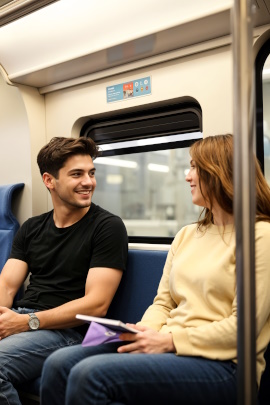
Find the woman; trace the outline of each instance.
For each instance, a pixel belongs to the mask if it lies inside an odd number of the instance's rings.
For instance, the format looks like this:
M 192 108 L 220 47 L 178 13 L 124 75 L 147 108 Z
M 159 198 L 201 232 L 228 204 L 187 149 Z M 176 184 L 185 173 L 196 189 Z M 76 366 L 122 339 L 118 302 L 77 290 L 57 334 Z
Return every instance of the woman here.
M 114 343 L 85 348 L 78 346 L 59 350 L 49 357 L 45 364 L 42 377 L 41 401 L 43 405 L 65 404 L 70 405 L 80 401 L 84 404 L 195 404 L 236 404 L 237 390 L 236 372 L 237 368 L 237 315 L 235 253 L 235 238 L 233 212 L 233 140 L 231 134 L 202 139 L 190 148 L 191 162 L 186 181 L 190 184 L 193 204 L 205 207 L 198 223 L 184 227 L 176 236 L 171 246 L 154 303 L 147 309 L 141 321 L 135 326 L 140 332 L 136 334 L 124 333 L 121 337 L 124 343 Z M 256 250 L 257 320 L 257 381 L 258 385 L 265 365 L 263 355 L 270 339 L 270 297 L 269 293 L 270 285 L 270 190 L 256 161 L 256 185 L 257 203 L 255 239 Z

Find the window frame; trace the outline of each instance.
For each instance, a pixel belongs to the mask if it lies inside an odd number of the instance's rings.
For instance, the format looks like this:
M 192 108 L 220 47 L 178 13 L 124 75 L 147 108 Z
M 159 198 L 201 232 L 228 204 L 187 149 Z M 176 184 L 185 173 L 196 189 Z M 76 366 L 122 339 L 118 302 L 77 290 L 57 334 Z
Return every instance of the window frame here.
M 202 132 L 202 111 L 200 105 L 196 102 L 180 103 L 174 100 L 170 100 L 165 106 L 163 102 L 140 106 L 140 110 L 132 108 L 124 110 L 119 110 L 118 115 L 116 111 L 109 114 L 100 114 L 99 116 L 91 117 L 83 126 L 80 132 L 80 136 L 90 137 L 92 139 L 99 145 L 124 141 L 146 139 L 153 137 L 198 131 Z M 130 126 L 133 131 L 132 125 L 139 122 L 149 122 L 149 129 L 151 123 L 158 117 L 167 118 L 171 117 L 177 114 L 187 114 L 192 113 L 197 120 L 194 124 L 186 127 L 179 130 L 166 128 L 163 124 L 163 130 L 158 133 L 154 132 L 144 135 L 138 134 L 139 125 L 135 130 L 136 135 L 133 134 L 129 135 L 124 134 L 124 130 L 120 136 L 116 130 L 117 126 L 123 125 Z M 99 136 L 98 131 L 104 129 L 108 131 L 108 127 L 111 129 L 110 136 Z M 115 131 L 118 135 L 112 135 Z M 94 134 L 96 130 L 98 134 Z
M 263 111 L 263 79 L 262 74 L 265 62 L 267 58 L 270 54 L 269 50 L 270 48 L 270 37 L 263 45 L 259 51 L 256 58 L 255 63 L 255 76 L 256 98 L 256 155 L 260 163 L 262 170 L 264 174 L 264 135 L 263 120 L 264 116 Z
M 91 117 L 83 126 L 79 136 L 90 137 L 102 148 L 102 144 L 109 144 L 121 142 L 145 139 L 154 138 L 161 136 L 192 133 L 193 132 L 202 132 L 202 111 L 200 106 L 197 102 L 179 103 L 179 100 L 171 100 L 164 104 L 164 102 L 140 106 L 141 110 L 135 109 L 119 110 L 119 115 L 114 112 L 110 116 L 106 114 L 98 117 Z M 161 150 L 168 150 L 189 147 L 199 139 L 187 139 L 173 142 L 130 147 L 112 150 L 101 151 L 101 156 L 113 156 Z M 128 236 L 129 243 L 158 244 L 171 244 L 174 237 L 152 236 Z M 150 130 L 148 134 L 141 133 L 136 126 L 136 123 L 157 123 L 159 117 L 168 118 L 168 125 L 163 125 L 163 130 L 157 134 Z M 170 125 L 169 118 L 178 116 L 188 117 L 190 113 L 194 117 L 194 121 L 187 125 L 177 128 Z M 123 136 L 113 131 L 123 124 L 128 129 L 123 131 Z M 110 137 L 101 133 L 103 127 L 111 134 Z M 126 136 L 129 129 L 129 123 L 131 136 Z M 135 122 L 135 127 L 131 126 Z M 142 125 L 139 129 L 143 129 Z

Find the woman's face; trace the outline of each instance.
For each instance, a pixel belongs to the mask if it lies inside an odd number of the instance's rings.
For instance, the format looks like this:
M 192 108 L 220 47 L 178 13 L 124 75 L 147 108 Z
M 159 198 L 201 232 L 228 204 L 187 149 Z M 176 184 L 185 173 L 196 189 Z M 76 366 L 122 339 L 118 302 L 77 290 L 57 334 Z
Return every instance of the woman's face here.
M 195 162 L 194 162 L 191 157 L 190 164 L 190 169 L 186 177 L 186 181 L 190 184 L 193 204 L 203 207 L 207 207 L 206 201 L 205 200 L 202 194 L 201 189 L 199 183 L 199 178 Z M 203 187 L 202 183 L 201 186 Z

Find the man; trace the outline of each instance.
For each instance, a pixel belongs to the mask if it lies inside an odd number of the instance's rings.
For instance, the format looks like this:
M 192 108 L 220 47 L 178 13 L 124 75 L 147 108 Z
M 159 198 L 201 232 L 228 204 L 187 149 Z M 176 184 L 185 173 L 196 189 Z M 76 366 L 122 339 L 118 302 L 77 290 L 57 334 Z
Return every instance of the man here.
M 21 404 L 15 386 L 35 378 L 41 374 L 42 366 L 47 356 L 58 348 L 81 343 L 86 327 L 74 317 L 78 313 L 104 317 L 120 282 L 127 258 L 127 232 L 121 219 L 97 206 L 91 201 L 96 186 L 95 171 L 93 159 L 98 156 L 98 148 L 92 140 L 85 138 L 74 139 L 70 138 L 54 138 L 39 152 L 37 160 L 44 183 L 51 194 L 54 209 L 50 212 L 27 220 L 22 226 L 15 237 L 10 257 L 0 276 L 0 405 L 9 404 Z M 30 281 L 23 298 L 13 304 L 16 293 L 27 277 L 30 272 Z

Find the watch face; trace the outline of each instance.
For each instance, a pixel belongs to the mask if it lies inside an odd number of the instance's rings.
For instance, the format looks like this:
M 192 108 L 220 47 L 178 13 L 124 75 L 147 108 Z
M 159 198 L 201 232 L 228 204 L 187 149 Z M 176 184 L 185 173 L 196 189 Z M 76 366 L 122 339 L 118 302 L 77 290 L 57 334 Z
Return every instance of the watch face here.
M 29 322 L 29 326 L 31 330 L 37 330 L 39 327 L 39 321 L 37 317 L 33 317 L 31 318 L 30 318 Z

